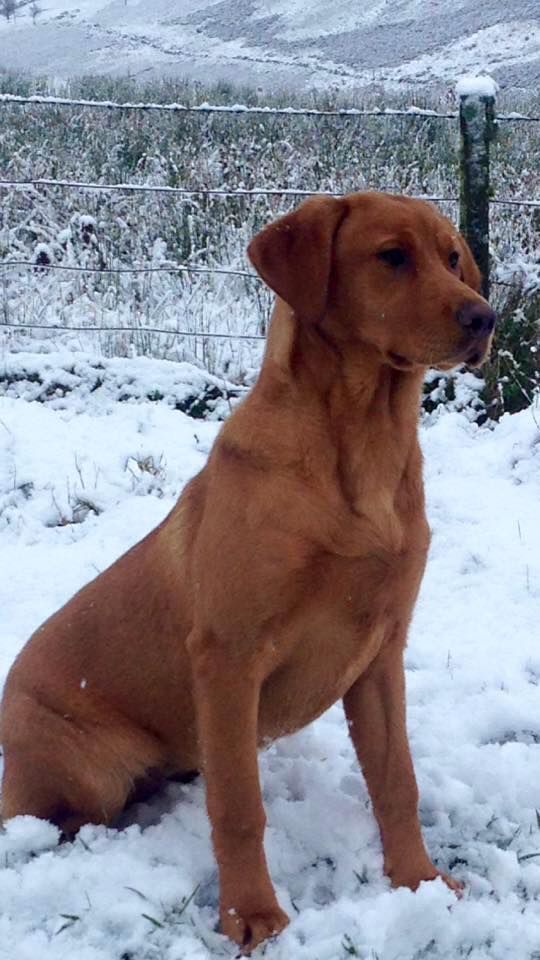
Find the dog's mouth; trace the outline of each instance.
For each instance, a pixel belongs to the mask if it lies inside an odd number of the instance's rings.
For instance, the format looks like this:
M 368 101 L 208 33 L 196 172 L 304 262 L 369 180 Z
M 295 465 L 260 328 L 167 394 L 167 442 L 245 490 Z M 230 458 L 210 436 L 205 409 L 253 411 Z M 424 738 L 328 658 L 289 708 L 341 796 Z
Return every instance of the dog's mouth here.
M 459 366 L 465 365 L 474 369 L 478 368 L 487 360 L 490 350 L 492 337 L 490 335 L 472 344 L 469 342 L 467 348 L 462 348 L 459 353 L 451 357 L 433 365 L 442 370 L 447 371 Z
M 490 351 L 492 336 L 490 335 L 471 343 L 469 339 L 467 346 L 463 346 L 458 352 L 449 357 L 438 361 L 434 358 L 427 360 L 423 363 L 419 361 L 414 361 L 395 351 L 387 351 L 385 355 L 388 363 L 394 368 L 404 372 L 411 371 L 419 366 L 430 366 L 447 371 L 459 366 L 466 365 L 471 368 L 478 368 L 487 360 Z
M 492 341 L 492 336 L 490 335 L 473 345 L 469 347 L 465 356 L 461 362 L 472 368 L 478 368 L 486 361 L 489 355 Z
M 411 371 L 416 365 L 414 362 L 399 354 L 393 351 L 389 351 L 387 354 L 388 359 L 392 366 L 401 371 Z
M 466 366 L 477 367 L 482 363 L 484 358 L 481 351 L 475 349 L 466 359 Z

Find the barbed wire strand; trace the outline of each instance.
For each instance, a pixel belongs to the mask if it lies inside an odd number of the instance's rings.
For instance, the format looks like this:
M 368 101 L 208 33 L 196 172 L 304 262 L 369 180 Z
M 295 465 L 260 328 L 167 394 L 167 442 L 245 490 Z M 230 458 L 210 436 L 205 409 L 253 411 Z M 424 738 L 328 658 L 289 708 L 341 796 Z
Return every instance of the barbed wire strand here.
M 207 114 L 214 113 L 225 114 L 230 113 L 234 114 L 297 117 L 302 116 L 315 116 L 353 118 L 373 117 L 380 118 L 400 116 L 416 119 L 456 119 L 458 115 L 454 112 L 442 113 L 412 105 L 406 109 L 398 109 L 390 108 L 365 110 L 357 108 L 346 108 L 330 110 L 307 108 L 252 106 L 241 104 L 222 105 L 206 103 L 191 105 L 176 103 L 165 104 L 137 102 L 121 102 L 40 96 L 34 95 L 26 97 L 12 94 L 0 94 L 0 104 L 72 107 L 81 107 L 99 109 L 174 113 L 178 114 L 197 113 Z
M 31 178 L 22 180 L 0 179 L 0 188 L 23 188 L 46 187 L 66 189 L 78 189 L 111 192 L 157 193 L 184 196 L 215 196 L 225 198 L 239 197 L 248 198 L 259 196 L 307 196 L 327 196 L 342 197 L 345 193 L 316 190 L 304 190 L 293 188 L 241 188 L 230 190 L 219 188 L 181 188 L 155 185 L 123 184 L 103 184 L 81 181 L 60 180 L 45 178 Z M 540 207 L 540 200 L 517 197 L 513 198 L 491 198 L 489 204 Z M 458 197 L 449 197 L 418 194 L 411 194 L 411 198 L 424 200 L 437 203 L 458 203 Z
M 96 325 L 83 326 L 61 325 L 57 324 L 23 323 L 10 324 L 5 321 L 0 321 L 0 329 L 10 333 L 23 329 L 36 329 L 47 330 L 51 332 L 97 332 L 103 334 L 112 333 L 143 334 L 147 333 L 179 337 L 196 337 L 220 339 L 247 340 L 251 341 L 266 340 L 265 336 L 258 334 L 242 334 L 199 331 L 181 331 L 163 328 L 139 326 L 139 327 Z
M 81 266 L 65 264 L 43 263 L 27 260 L 5 260 L 0 262 L 0 268 L 17 267 L 29 267 L 41 272 L 49 270 L 57 270 L 82 273 L 117 274 L 185 273 L 216 274 L 241 277 L 262 282 L 257 274 L 245 271 L 220 267 L 202 267 L 195 265 L 175 265 L 128 267 L 118 267 L 112 268 L 96 266 Z
M 330 110 L 303 107 L 297 108 L 289 107 L 285 108 L 239 104 L 224 105 L 204 103 L 197 105 L 190 105 L 177 103 L 161 104 L 156 103 L 104 101 L 79 98 L 64 98 L 36 95 L 25 96 L 10 94 L 0 94 L 0 104 L 71 107 L 81 107 L 95 109 L 118 110 L 150 112 L 189 113 L 221 113 L 290 116 L 320 116 L 354 118 L 372 117 L 379 118 L 390 118 L 397 116 L 420 119 L 439 119 L 450 120 L 457 119 L 459 115 L 456 111 L 442 112 L 413 105 L 405 109 L 389 108 L 368 110 L 357 108 L 345 108 Z M 510 112 L 512 113 L 497 115 L 495 120 L 505 122 L 523 122 L 540 123 L 540 117 Z
M 502 114 L 495 117 L 496 122 L 519 122 L 540 123 L 540 117 L 524 115 L 516 113 L 511 113 L 509 114 Z
M 510 205 L 531 207 L 536 208 L 540 207 L 540 200 L 531 199 L 527 200 L 523 198 L 506 198 L 494 198 L 489 200 L 489 205 Z
M 58 187 L 64 189 L 83 189 L 107 192 L 124 192 L 159 193 L 184 196 L 216 196 L 226 198 L 238 197 L 249 198 L 257 196 L 326 196 L 341 197 L 344 193 L 316 190 L 308 190 L 293 188 L 239 188 L 232 190 L 217 188 L 179 188 L 160 185 L 134 184 L 103 184 L 81 181 L 60 180 L 45 178 L 30 178 L 20 180 L 0 179 L 0 188 L 13 187 L 17 188 L 50 187 Z M 427 195 L 415 195 L 415 199 L 422 199 L 434 202 L 458 202 L 456 197 L 442 197 Z

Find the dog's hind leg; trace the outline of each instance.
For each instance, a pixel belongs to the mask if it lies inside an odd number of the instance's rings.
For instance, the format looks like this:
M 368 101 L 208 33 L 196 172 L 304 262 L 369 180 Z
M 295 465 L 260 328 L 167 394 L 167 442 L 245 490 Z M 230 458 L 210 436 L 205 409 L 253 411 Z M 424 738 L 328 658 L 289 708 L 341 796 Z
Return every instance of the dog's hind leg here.
M 75 718 L 57 713 L 28 695 L 20 694 L 16 699 L 16 710 L 4 712 L 2 727 L 4 746 L 4 770 L 0 808 L 3 820 L 22 814 L 32 815 L 56 823 L 64 833 L 71 835 L 85 822 L 110 824 L 121 812 L 136 781 L 149 769 L 161 766 L 163 762 L 161 745 L 147 732 L 123 721 L 96 724 L 76 722 Z

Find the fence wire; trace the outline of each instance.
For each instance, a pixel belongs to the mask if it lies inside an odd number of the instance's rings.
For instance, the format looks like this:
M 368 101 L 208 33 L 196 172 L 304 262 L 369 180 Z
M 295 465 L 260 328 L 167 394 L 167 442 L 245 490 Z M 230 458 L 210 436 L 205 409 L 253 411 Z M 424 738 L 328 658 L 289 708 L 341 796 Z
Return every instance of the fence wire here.
M 279 197 L 284 196 L 298 197 L 325 196 L 341 197 L 346 194 L 337 192 L 291 188 L 262 188 L 257 187 L 248 189 L 242 188 L 228 190 L 219 188 L 181 188 L 155 185 L 121 184 L 105 184 L 41 178 L 34 179 L 12 180 L 0 179 L 0 188 L 24 188 L 43 187 L 90 190 L 106 192 L 131 192 L 167 194 L 185 196 L 211 196 L 227 198 L 237 197 L 250 198 L 261 196 Z M 458 202 L 458 197 L 442 197 L 427 195 L 414 195 L 416 199 L 422 199 L 430 201 L 443 203 Z
M 130 326 L 68 325 L 59 324 L 23 323 L 11 324 L 0 320 L 0 330 L 11 332 L 22 330 L 39 329 L 51 332 L 95 332 L 103 334 L 113 333 L 140 334 L 151 334 L 171 336 L 176 338 L 185 337 L 207 338 L 225 340 L 238 340 L 257 341 L 266 339 L 265 335 L 257 334 L 209 332 L 197 330 L 193 331 L 145 326 L 141 325 L 135 328 Z
M 54 270 L 80 273 L 115 274 L 187 273 L 214 274 L 241 277 L 261 282 L 258 275 L 250 272 L 222 267 L 206 267 L 195 265 L 174 264 L 168 265 L 158 265 L 134 267 L 122 267 L 110 268 L 98 266 L 84 266 L 65 264 L 45 263 L 27 260 L 5 260 L 0 262 L 0 268 L 21 267 L 32 268 L 38 272 L 44 272 L 48 270 Z
M 106 184 L 44 178 L 18 180 L 0 179 L 0 189 L 14 188 L 18 189 L 43 187 L 50 188 L 91 190 L 101 192 L 126 192 L 166 194 L 184 196 L 209 196 L 227 198 L 239 197 L 247 199 L 260 196 L 278 197 L 283 196 L 299 197 L 322 196 L 343 197 L 345 193 L 339 192 L 312 190 L 305 190 L 294 188 L 276 188 L 272 189 L 259 187 L 246 189 L 242 188 L 228 190 L 219 188 L 180 188 L 163 185 L 129 184 Z M 490 198 L 489 204 L 499 205 L 514 205 L 528 207 L 540 207 L 540 200 L 517 197 Z M 411 198 L 424 200 L 436 203 L 458 203 L 460 198 L 453 196 L 436 196 L 424 194 L 410 194 Z
M 356 118 L 370 117 L 381 118 L 391 118 L 397 116 L 421 119 L 432 119 L 453 120 L 458 118 L 458 113 L 453 111 L 441 112 L 427 108 L 422 108 L 412 105 L 405 109 L 379 108 L 364 110 L 357 108 L 346 108 L 330 110 L 304 107 L 298 108 L 290 107 L 282 108 L 263 106 L 250 106 L 243 104 L 222 105 L 205 103 L 196 105 L 173 103 L 166 104 L 137 102 L 124 102 L 93 100 L 81 98 L 63 98 L 38 95 L 24 96 L 9 94 L 0 94 L 0 103 L 15 105 L 57 106 L 70 108 L 77 107 L 96 109 L 176 113 L 182 114 L 195 113 L 203 114 L 218 113 L 244 114 L 287 116 L 291 117 L 310 116 Z M 497 115 L 497 122 L 523 122 L 540 123 L 540 117 L 511 112 Z
M 175 103 L 164 104 L 139 102 L 135 103 L 51 97 L 36 95 L 26 97 L 9 94 L 0 94 L 0 103 L 19 105 L 27 104 L 41 106 L 79 107 L 96 109 L 175 113 L 180 114 L 196 113 L 203 114 L 232 114 L 297 117 L 308 116 L 355 118 L 372 117 L 381 118 L 399 116 L 421 119 L 425 118 L 449 120 L 458 118 L 456 112 L 441 113 L 428 109 L 411 106 L 404 110 L 390 108 L 365 110 L 354 108 L 328 110 L 313 108 L 298 108 L 288 107 L 282 108 L 263 106 L 250 106 L 242 104 L 220 105 L 205 103 L 194 105 Z

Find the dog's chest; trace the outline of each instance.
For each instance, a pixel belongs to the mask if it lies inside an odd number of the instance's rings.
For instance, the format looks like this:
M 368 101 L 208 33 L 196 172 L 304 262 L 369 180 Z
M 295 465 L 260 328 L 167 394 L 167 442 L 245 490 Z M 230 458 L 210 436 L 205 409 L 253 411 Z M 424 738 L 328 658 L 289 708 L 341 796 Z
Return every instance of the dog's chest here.
M 383 618 L 362 632 L 340 629 L 335 622 L 306 623 L 303 634 L 287 661 L 269 676 L 262 689 L 260 713 L 260 738 L 264 741 L 291 733 L 312 721 L 344 695 L 377 654 L 388 633 L 388 621 Z
M 405 597 L 399 585 L 411 560 L 389 563 L 388 558 L 372 557 L 359 562 L 336 558 L 335 562 L 322 564 L 314 570 L 310 591 L 276 642 L 281 653 L 279 666 L 270 674 L 262 690 L 260 717 L 260 740 L 272 739 L 300 728 L 314 719 L 344 695 L 377 655 L 405 610 Z

